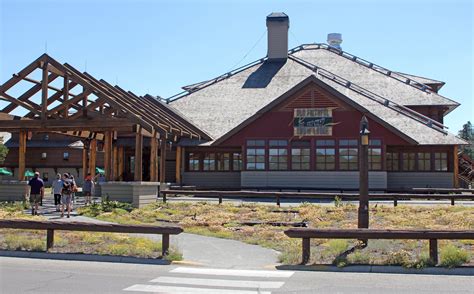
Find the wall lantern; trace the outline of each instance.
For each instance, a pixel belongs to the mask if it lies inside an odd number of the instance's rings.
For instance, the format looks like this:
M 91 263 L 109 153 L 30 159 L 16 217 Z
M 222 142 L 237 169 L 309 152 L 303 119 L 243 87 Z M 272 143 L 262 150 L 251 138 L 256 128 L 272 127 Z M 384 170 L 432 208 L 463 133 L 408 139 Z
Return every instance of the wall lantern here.
M 368 120 L 367 119 L 365 115 L 364 115 L 361 120 L 360 123 L 360 133 L 361 145 L 366 146 L 370 145 L 369 144 L 369 137 L 370 131 L 368 130 L 369 126 Z

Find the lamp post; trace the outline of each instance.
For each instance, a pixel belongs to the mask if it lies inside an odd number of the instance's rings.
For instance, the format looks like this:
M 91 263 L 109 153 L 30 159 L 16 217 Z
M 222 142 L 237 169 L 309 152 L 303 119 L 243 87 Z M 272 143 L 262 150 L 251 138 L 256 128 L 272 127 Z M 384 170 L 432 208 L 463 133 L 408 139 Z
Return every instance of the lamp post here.
M 358 220 L 358 228 L 369 228 L 369 207 L 368 184 L 368 157 L 369 137 L 368 122 L 367 118 L 363 116 L 360 123 L 360 134 L 359 157 L 359 197 Z

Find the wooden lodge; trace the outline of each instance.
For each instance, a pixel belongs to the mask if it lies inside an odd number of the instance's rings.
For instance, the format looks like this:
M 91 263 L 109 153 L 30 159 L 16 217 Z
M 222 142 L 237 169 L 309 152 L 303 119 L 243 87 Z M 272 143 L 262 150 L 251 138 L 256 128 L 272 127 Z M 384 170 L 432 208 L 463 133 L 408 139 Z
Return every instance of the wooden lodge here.
M 286 188 L 357 189 L 359 184 L 358 171 L 359 126 L 362 116 L 368 117 L 370 136 L 369 159 L 369 187 L 374 190 L 398 190 L 416 187 L 458 187 L 458 146 L 467 143 L 447 131 L 443 123 L 444 117 L 460 105 L 438 93 L 444 82 L 390 70 L 344 51 L 330 39 L 328 44 L 304 44 L 288 50 L 289 16 L 279 13 L 267 16 L 268 38 L 268 53 L 266 57 L 213 79 L 183 87 L 184 92 L 165 100 L 149 95 L 139 96 L 79 71 L 67 64 L 62 64 L 45 54 L 0 86 L 0 103 L 5 103 L 0 112 L 0 131 L 14 133 L 7 145 L 11 149 L 4 166 L 15 171 L 16 178 L 22 180 L 25 169 L 47 170 L 49 178 L 64 168 L 74 169 L 81 179 L 88 171 L 93 174 L 97 165 L 104 166 L 108 182 L 130 182 L 173 183 L 207 188 L 280 187 Z M 8 91 L 20 82 L 33 84 L 16 97 Z M 20 116 L 13 113 L 16 108 L 24 110 Z M 64 146 L 59 148 L 51 142 L 61 141 Z M 35 71 L 39 71 L 39 79 L 32 78 Z

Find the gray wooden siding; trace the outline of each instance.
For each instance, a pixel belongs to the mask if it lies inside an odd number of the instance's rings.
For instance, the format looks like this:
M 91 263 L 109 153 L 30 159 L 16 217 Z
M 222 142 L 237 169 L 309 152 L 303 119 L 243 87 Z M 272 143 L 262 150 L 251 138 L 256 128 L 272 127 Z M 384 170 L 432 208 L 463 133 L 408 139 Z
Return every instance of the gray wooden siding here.
M 359 186 L 359 172 L 351 172 L 329 171 L 325 172 L 315 171 L 309 171 L 305 172 L 297 171 L 283 171 L 279 172 L 265 171 L 244 171 L 242 174 L 242 179 L 241 181 L 242 187 L 277 187 L 312 188 L 357 189 Z M 369 172 L 369 188 L 374 189 L 386 189 L 387 185 L 387 172 Z
M 183 172 L 183 185 L 192 185 L 200 187 L 212 187 L 229 188 L 240 187 L 241 179 L 240 172 Z
M 436 188 L 453 188 L 453 173 L 445 172 L 387 172 L 387 183 L 389 189 L 408 189 L 416 187 L 419 188 L 431 187 Z

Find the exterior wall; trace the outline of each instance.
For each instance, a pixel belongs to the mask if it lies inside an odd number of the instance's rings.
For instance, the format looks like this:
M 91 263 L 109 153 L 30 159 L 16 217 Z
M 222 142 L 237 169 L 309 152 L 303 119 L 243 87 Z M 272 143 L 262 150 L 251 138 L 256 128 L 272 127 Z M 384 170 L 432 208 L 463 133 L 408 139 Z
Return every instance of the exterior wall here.
M 0 181 L 0 201 L 22 201 L 26 200 L 25 195 L 27 195 L 29 191 L 28 187 L 27 182 L 23 181 L 24 182 L 4 180 Z
M 157 182 L 107 182 L 100 184 L 102 192 L 102 196 L 104 197 L 108 196 L 109 200 L 114 200 L 122 202 L 126 202 L 131 203 L 135 207 L 139 208 L 144 206 L 148 204 L 156 202 L 158 193 L 158 189 L 159 183 Z
M 453 188 L 453 173 L 449 172 L 387 172 L 387 183 L 388 189 L 394 189 L 392 190 L 400 189 L 400 190 L 413 188 L 417 187 L 418 188 L 430 187 L 431 188 Z
M 283 187 L 306 188 L 323 188 L 346 189 L 359 189 L 359 173 L 356 171 L 339 172 L 339 171 L 270 171 L 243 171 L 241 181 L 242 187 Z M 369 189 L 379 189 L 383 190 L 387 188 L 387 172 L 369 172 Z
M 200 187 L 207 187 L 230 188 L 239 188 L 241 185 L 241 172 L 183 172 L 183 185 L 194 185 Z

